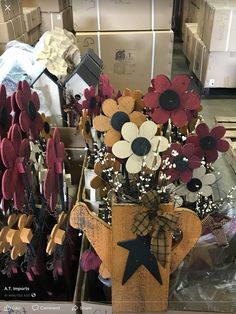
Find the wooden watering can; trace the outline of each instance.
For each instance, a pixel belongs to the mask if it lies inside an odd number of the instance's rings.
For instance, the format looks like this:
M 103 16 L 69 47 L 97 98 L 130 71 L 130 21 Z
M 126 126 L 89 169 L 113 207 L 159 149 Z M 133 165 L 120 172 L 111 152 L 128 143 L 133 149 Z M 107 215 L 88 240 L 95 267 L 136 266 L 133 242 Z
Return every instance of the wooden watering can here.
M 112 309 L 113 313 L 135 313 L 162 312 L 167 310 L 168 306 L 169 282 L 170 274 L 175 271 L 197 241 L 201 234 L 202 229 L 201 222 L 195 213 L 185 208 L 174 208 L 173 203 L 165 204 L 161 204 L 160 210 L 175 213 L 179 218 L 178 224 L 182 234 L 182 239 L 176 246 L 172 247 L 172 252 L 167 258 L 167 262 L 164 268 L 159 262 L 158 264 L 162 280 L 162 285 L 158 282 L 144 266 L 140 266 L 130 279 L 122 286 L 122 280 L 129 252 L 117 244 L 119 242 L 134 239 L 136 238 L 131 229 L 136 215 L 145 209 L 141 206 L 136 204 L 114 204 L 112 207 L 112 227 L 107 224 L 90 211 L 85 203 L 78 202 L 72 210 L 70 216 L 70 223 L 72 227 L 83 230 L 95 250 L 102 261 L 101 270 L 103 274 L 111 274 L 112 282 Z M 167 238 L 168 245 L 172 246 L 172 233 L 168 231 Z

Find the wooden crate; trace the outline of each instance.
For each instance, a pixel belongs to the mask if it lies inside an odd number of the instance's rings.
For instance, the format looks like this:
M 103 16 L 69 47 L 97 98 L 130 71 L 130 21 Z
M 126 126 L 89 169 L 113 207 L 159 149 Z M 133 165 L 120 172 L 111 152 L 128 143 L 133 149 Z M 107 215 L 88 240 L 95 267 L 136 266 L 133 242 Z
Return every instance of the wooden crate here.
M 225 127 L 226 130 L 225 137 L 229 143 L 230 145 L 230 149 L 224 154 L 225 158 L 230 166 L 232 167 L 235 173 L 236 173 L 236 116 L 216 116 L 215 119 L 217 125 L 221 125 Z

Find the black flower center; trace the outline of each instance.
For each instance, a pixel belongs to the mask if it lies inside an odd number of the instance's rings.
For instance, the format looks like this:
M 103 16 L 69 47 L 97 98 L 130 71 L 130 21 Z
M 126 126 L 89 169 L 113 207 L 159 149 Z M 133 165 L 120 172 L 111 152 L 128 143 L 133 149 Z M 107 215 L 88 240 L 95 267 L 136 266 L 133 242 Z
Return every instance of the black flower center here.
M 113 114 L 111 121 L 111 124 L 112 126 L 115 130 L 120 132 L 122 128 L 122 127 L 126 122 L 130 122 L 129 115 L 124 112 L 115 112 L 117 113 Z
M 51 133 L 50 132 L 50 126 L 48 122 L 46 120 L 44 123 L 44 132 L 47 134 Z
M 160 96 L 159 102 L 162 109 L 169 111 L 172 111 L 176 109 L 180 106 L 180 98 L 177 92 L 176 92 L 172 90 L 168 89 L 169 90 L 164 91 Z
M 176 170 L 180 172 L 181 172 L 185 171 L 188 167 L 189 165 L 189 161 L 186 157 L 182 155 L 178 155 L 174 160 L 175 161 L 173 161 L 176 166 Z
M 146 138 L 142 137 L 138 137 L 132 142 L 131 147 L 132 150 L 135 155 L 140 156 L 144 156 L 148 154 L 150 152 L 151 148 L 151 144 Z
M 197 192 L 202 188 L 202 184 L 201 180 L 197 178 L 194 178 L 190 180 L 187 184 L 187 189 L 191 192 Z
M 3 129 L 6 130 L 8 128 L 9 122 L 9 118 L 7 110 L 5 107 L 1 107 L 0 110 L 0 123 Z
M 90 133 L 91 127 L 91 126 L 88 120 L 85 122 L 85 129 L 86 133 Z
M 210 150 L 216 148 L 217 141 L 216 140 L 213 136 L 206 136 L 202 138 L 201 137 L 200 144 L 201 148 L 204 150 Z
M 96 97 L 91 97 L 89 101 L 89 108 L 93 110 L 94 109 L 95 109 L 97 102 Z
M 29 117 L 31 121 L 34 121 L 36 118 L 37 111 L 33 102 L 30 100 L 27 105 L 27 112 Z

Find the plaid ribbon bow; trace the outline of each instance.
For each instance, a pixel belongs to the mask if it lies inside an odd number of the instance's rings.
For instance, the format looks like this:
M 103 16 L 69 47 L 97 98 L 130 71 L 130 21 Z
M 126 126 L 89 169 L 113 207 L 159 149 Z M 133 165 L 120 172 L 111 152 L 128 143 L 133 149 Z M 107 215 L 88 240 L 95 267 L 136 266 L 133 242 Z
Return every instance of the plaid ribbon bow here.
M 155 209 L 159 204 L 159 196 L 153 191 L 149 192 L 145 194 L 145 198 L 142 200 L 145 207 L 152 208 L 148 211 L 139 213 L 135 216 L 134 221 L 132 228 L 132 232 L 138 236 L 145 236 L 149 234 L 151 235 L 151 244 L 150 249 L 152 253 L 157 259 L 161 264 L 164 268 L 168 260 L 168 256 L 171 252 L 171 246 L 167 242 L 167 232 L 173 232 L 177 229 L 178 223 L 178 218 L 175 214 L 164 212 L 160 210 L 153 210 L 153 204 Z
M 229 222 L 230 218 L 226 216 L 219 215 L 215 216 L 209 215 L 202 221 L 202 225 L 203 227 L 205 232 L 203 233 L 206 233 L 210 231 L 214 236 L 216 240 L 218 246 L 223 247 L 228 247 L 229 245 L 223 226 L 228 222 Z

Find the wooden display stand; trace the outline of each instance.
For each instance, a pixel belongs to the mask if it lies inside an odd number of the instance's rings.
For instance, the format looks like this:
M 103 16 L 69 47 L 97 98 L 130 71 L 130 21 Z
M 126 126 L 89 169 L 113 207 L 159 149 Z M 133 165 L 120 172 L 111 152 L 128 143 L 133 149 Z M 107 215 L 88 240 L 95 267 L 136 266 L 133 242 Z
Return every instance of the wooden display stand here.
M 135 239 L 136 237 L 131 230 L 135 216 L 144 208 L 135 204 L 114 204 L 112 207 L 112 228 L 97 217 L 94 213 L 90 211 L 85 203 L 78 202 L 72 210 L 70 216 L 70 223 L 72 227 L 83 230 L 102 261 L 102 270 L 112 275 L 112 307 L 113 313 L 135 313 L 162 312 L 167 310 L 168 304 L 169 282 L 170 273 L 176 270 L 178 266 L 198 240 L 201 234 L 201 222 L 195 213 L 187 209 L 183 208 L 174 209 L 173 204 L 162 204 L 160 208 L 164 211 L 173 212 L 179 216 L 179 229 L 182 230 L 182 240 L 172 249 L 172 253 L 168 256 L 165 269 L 158 263 L 163 283 L 161 286 L 148 271 L 142 265 L 124 285 L 122 285 L 122 279 L 127 259 L 129 252 L 116 244 L 119 242 L 127 240 Z M 167 238 L 168 245 L 172 245 L 172 233 L 170 231 Z

